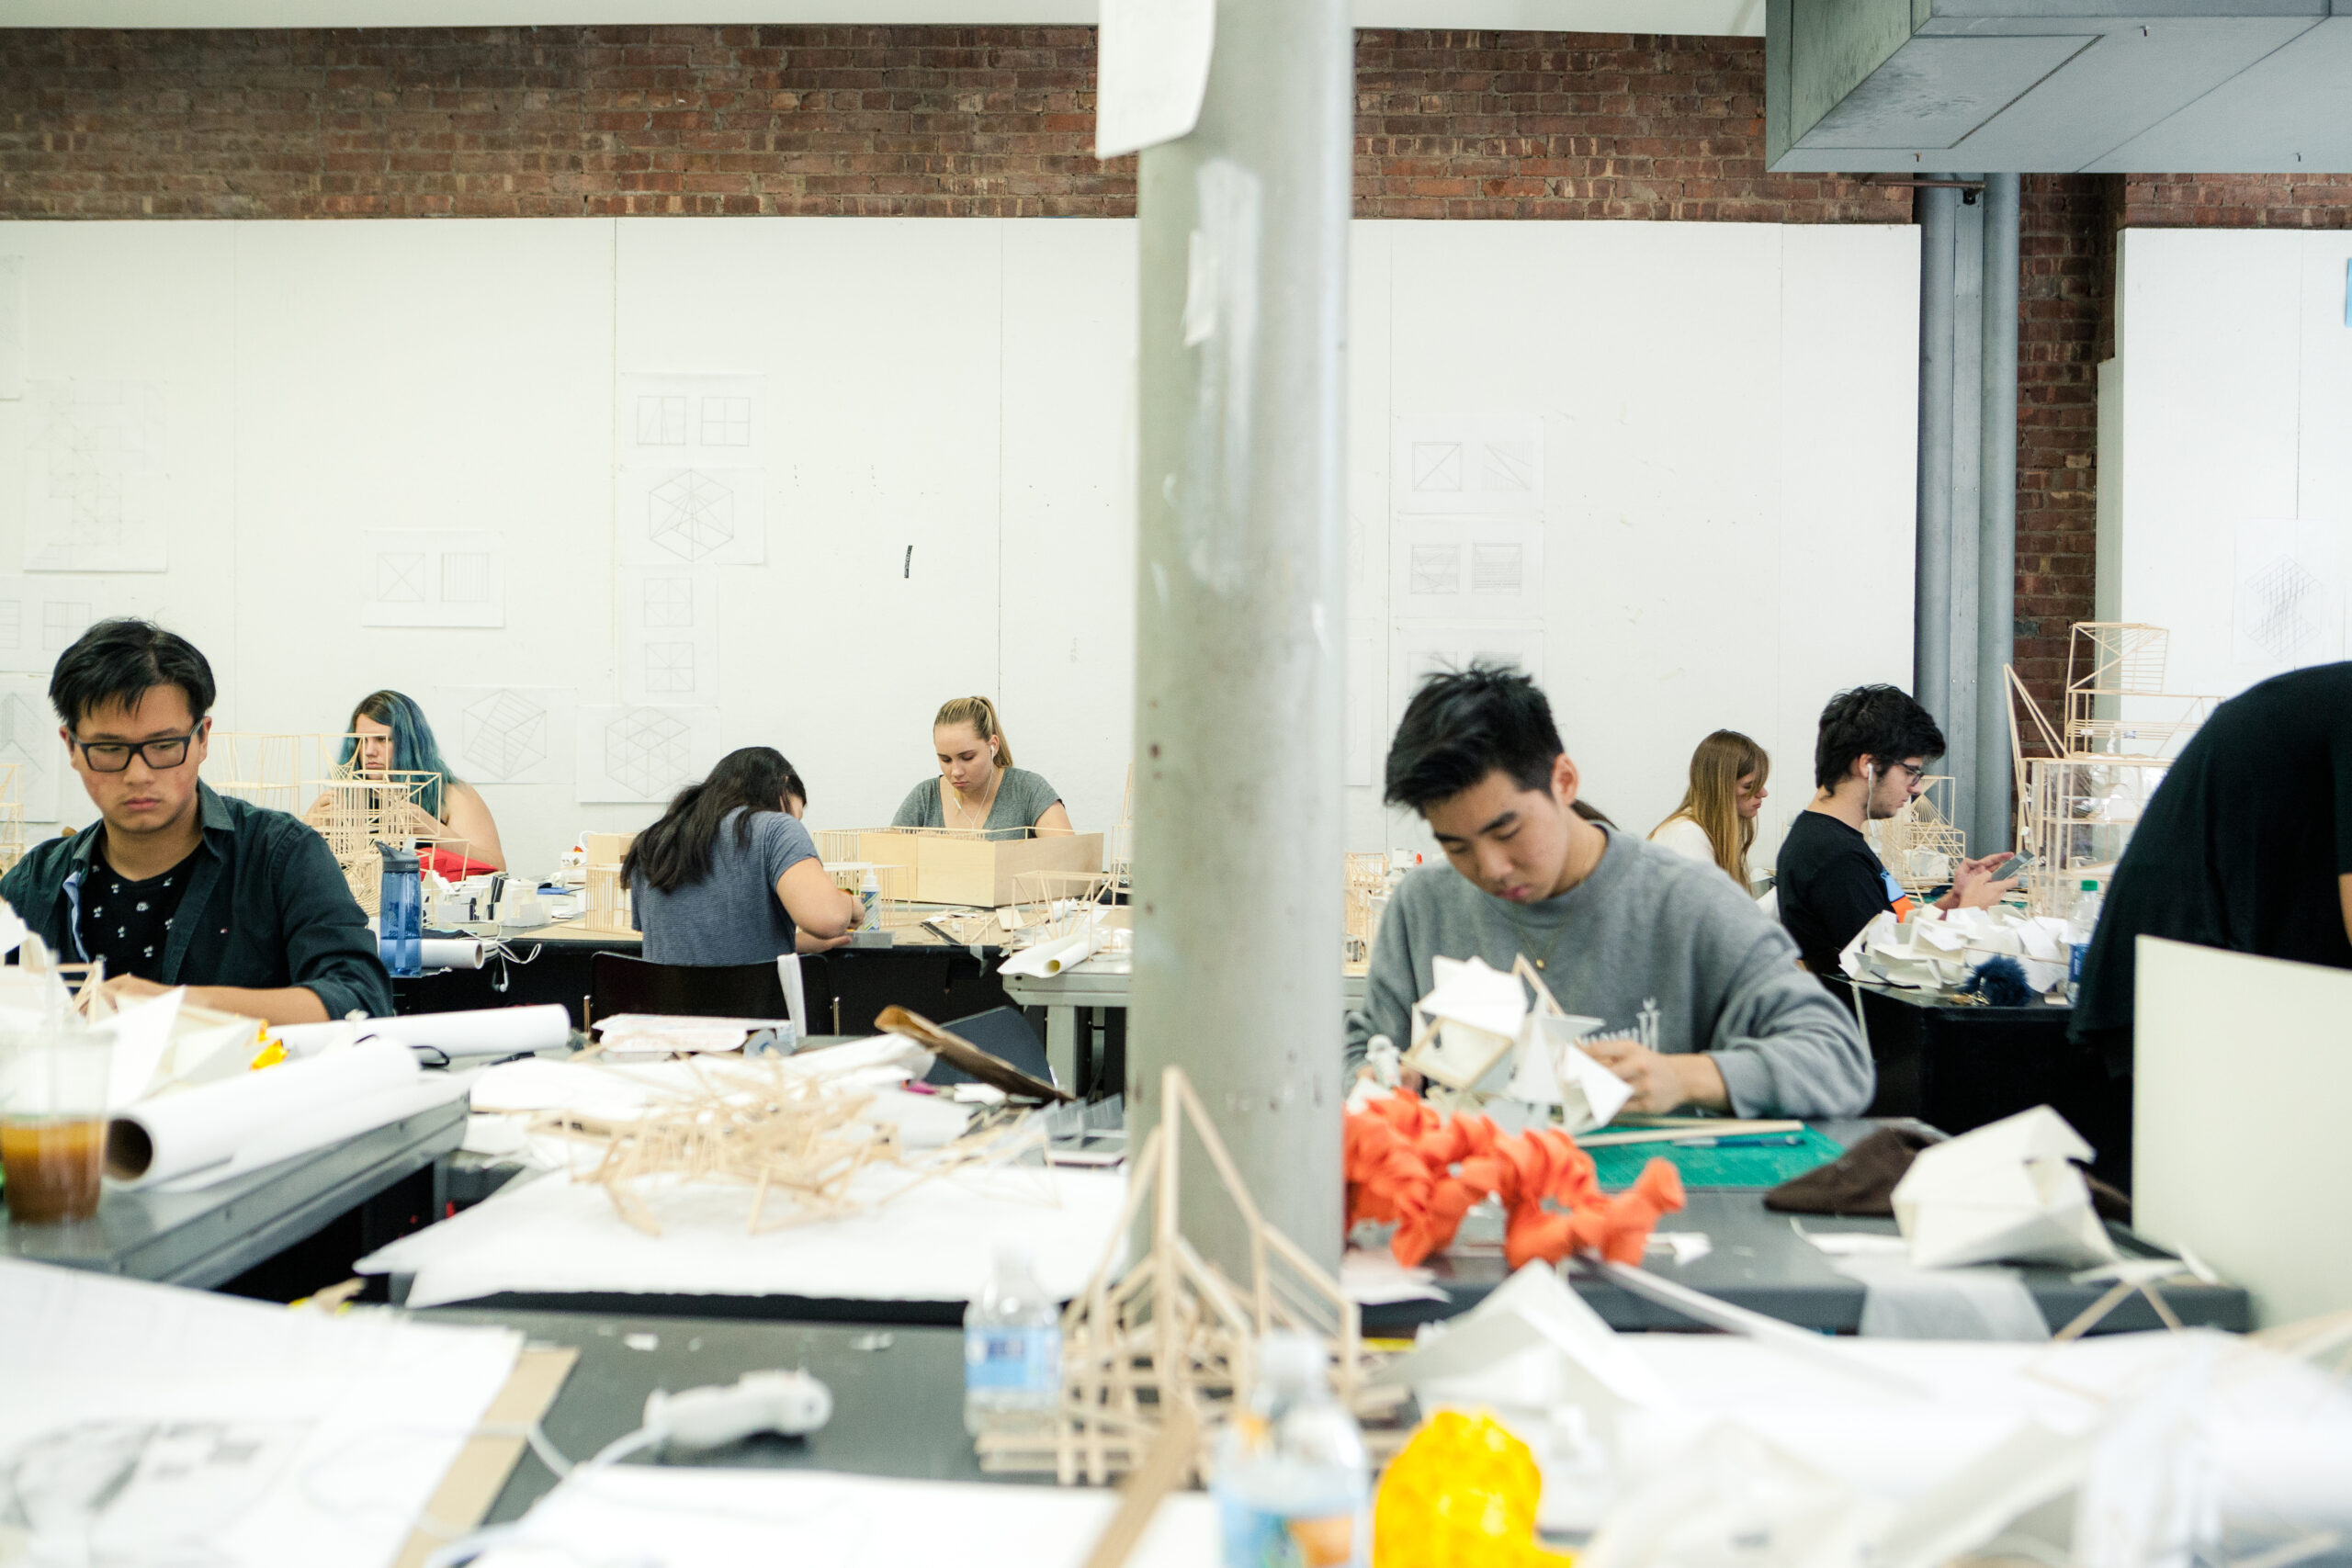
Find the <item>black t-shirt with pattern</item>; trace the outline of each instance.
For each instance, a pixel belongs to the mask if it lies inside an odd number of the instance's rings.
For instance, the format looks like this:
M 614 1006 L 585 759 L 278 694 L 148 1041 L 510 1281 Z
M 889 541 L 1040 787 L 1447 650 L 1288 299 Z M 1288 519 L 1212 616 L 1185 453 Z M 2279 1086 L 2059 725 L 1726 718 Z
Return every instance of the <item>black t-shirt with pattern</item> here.
M 130 974 L 160 982 L 166 944 L 199 847 L 187 857 L 160 875 L 137 882 L 122 876 L 97 856 L 81 887 L 79 932 L 84 951 L 93 959 L 103 958 L 107 976 Z

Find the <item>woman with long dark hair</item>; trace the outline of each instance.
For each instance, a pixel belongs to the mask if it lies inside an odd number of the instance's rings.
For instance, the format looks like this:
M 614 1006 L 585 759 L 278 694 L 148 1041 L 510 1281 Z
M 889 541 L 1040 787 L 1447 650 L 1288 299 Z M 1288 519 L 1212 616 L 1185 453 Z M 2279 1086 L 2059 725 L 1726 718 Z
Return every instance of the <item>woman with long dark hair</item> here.
M 622 863 L 648 962 L 706 966 L 763 963 L 801 948 L 818 951 L 844 940 L 858 919 L 858 901 L 834 886 L 797 814 L 808 793 L 790 763 L 772 747 L 746 747 L 724 756 L 706 779 L 679 792 L 660 819 L 637 836 Z

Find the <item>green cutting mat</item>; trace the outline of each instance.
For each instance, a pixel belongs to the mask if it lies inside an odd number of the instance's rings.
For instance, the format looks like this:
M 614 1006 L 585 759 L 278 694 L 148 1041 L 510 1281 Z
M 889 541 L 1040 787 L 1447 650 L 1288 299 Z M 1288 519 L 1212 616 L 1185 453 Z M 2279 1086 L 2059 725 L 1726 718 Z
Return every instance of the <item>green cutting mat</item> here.
M 1604 1190 L 1616 1191 L 1631 1187 L 1651 1157 L 1667 1157 L 1679 1168 L 1685 1188 L 1760 1190 L 1771 1188 L 1838 1157 L 1845 1147 L 1816 1128 L 1808 1126 L 1800 1144 L 1740 1147 L 1679 1147 L 1668 1143 L 1605 1146 L 1587 1151 L 1595 1162 L 1599 1180 Z

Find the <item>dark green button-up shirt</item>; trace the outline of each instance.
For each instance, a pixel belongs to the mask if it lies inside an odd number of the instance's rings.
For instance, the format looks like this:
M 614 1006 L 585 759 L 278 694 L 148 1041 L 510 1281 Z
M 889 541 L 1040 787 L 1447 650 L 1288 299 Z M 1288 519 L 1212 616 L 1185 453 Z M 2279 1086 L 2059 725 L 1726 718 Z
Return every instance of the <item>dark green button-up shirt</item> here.
M 394 999 L 377 941 L 322 837 L 292 816 L 222 795 L 198 782 L 202 838 L 155 979 L 167 986 L 223 986 L 262 989 L 302 986 L 319 995 L 330 1018 L 390 1015 Z M 104 824 L 98 821 L 68 839 L 52 839 L 33 849 L 0 880 L 0 894 L 55 953 L 83 961 L 77 917 L 85 880 L 96 859 Z

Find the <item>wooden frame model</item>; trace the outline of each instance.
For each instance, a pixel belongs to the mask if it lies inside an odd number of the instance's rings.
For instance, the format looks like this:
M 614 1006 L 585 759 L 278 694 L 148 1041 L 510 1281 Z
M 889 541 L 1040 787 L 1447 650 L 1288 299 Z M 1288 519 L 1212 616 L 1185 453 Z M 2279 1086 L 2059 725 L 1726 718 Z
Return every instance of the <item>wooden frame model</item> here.
M 1872 840 L 1883 865 L 1908 892 L 1920 893 L 1951 881 L 1951 868 L 1965 857 L 1965 836 L 1951 820 L 1951 803 L 1954 781 L 1950 775 L 1930 775 L 1921 779 L 1922 792 L 1889 818 L 1871 824 Z
M 583 863 L 582 911 L 577 922 L 579 929 L 625 934 L 637 934 L 631 891 L 622 874 L 622 866 L 636 833 L 588 833 L 582 836 Z
M 317 789 L 315 781 L 334 777 L 348 769 L 340 760 L 341 743 L 350 738 L 313 733 L 239 732 L 216 729 L 209 738 L 207 757 L 202 768 L 205 780 L 219 794 L 301 817 L 314 802 L 303 792 Z
M 1171 1066 L 1160 1077 L 1162 1117 L 1130 1164 L 1130 1185 L 1114 1238 L 1101 1266 L 1063 1315 L 1064 1385 L 1060 1407 L 1048 1420 L 1015 1415 L 984 1416 L 976 1445 L 984 1472 L 1052 1473 L 1060 1484 L 1099 1484 L 1138 1469 L 1180 1409 L 1200 1435 L 1185 1473 L 1206 1474 L 1222 1423 L 1250 1398 L 1257 1340 L 1276 1327 L 1322 1336 L 1332 1347 L 1335 1386 L 1342 1401 L 1387 1408 L 1395 1395 L 1366 1388 L 1359 1312 L 1333 1278 L 1261 1216 L 1183 1071 Z M 1198 1252 L 1182 1233 L 1180 1158 L 1185 1127 L 1190 1126 L 1250 1235 L 1250 1278 L 1237 1283 Z M 1115 1270 L 1126 1236 L 1149 1203 L 1149 1248 L 1122 1275 Z
M 1345 861 L 1345 888 L 1343 910 L 1343 964 L 1368 963 L 1374 930 L 1374 899 L 1385 891 L 1389 869 L 1388 856 L 1384 852 L 1348 852 Z
M 0 874 L 12 868 L 20 861 L 29 846 L 27 840 L 26 804 L 23 798 L 23 764 L 15 762 L 0 763 Z

